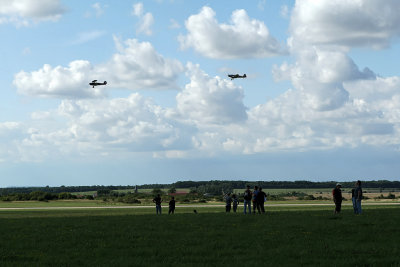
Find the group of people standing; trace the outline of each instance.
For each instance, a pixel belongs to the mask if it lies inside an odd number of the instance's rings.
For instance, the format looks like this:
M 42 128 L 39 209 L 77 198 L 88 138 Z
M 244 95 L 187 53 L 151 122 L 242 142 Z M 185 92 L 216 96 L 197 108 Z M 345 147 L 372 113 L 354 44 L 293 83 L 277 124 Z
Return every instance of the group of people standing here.
M 252 192 L 248 184 L 246 189 L 243 194 L 244 206 L 244 214 L 255 214 L 257 209 L 258 214 L 265 213 L 264 203 L 267 201 L 267 196 L 261 187 L 255 186 Z M 361 181 L 359 180 L 355 183 L 355 188 L 352 189 L 352 197 L 353 209 L 355 214 L 361 214 L 362 212 L 361 202 L 363 197 L 363 194 L 361 186 Z M 341 205 L 343 200 L 341 188 L 343 186 L 339 183 L 337 183 L 335 188 L 332 190 L 333 200 L 335 204 L 335 208 L 334 213 L 337 214 L 341 212 Z M 233 212 L 237 213 L 236 212 L 239 204 L 239 200 L 236 194 L 231 195 L 230 193 L 225 195 L 226 207 L 226 212 L 230 212 L 233 204 Z M 156 213 L 161 215 L 161 207 L 162 199 L 159 193 L 153 200 L 156 205 Z M 175 208 L 175 200 L 173 196 L 169 202 L 169 214 L 174 214 Z
M 359 180 L 355 183 L 355 188 L 352 189 L 352 202 L 353 206 L 354 214 L 361 214 L 362 210 L 361 203 L 363 196 L 361 185 L 361 181 Z M 334 214 L 336 214 L 340 213 L 341 209 L 342 200 L 343 200 L 341 189 L 342 185 L 339 183 L 337 183 L 335 188 L 332 190 L 333 200 L 335 204 L 335 207 Z
M 253 207 L 253 214 L 255 214 L 257 209 L 258 214 L 265 213 L 264 203 L 267 201 L 267 196 L 265 192 L 264 191 L 263 192 L 261 187 L 255 186 L 253 191 L 252 192 L 249 185 L 248 185 L 246 190 L 245 190 L 243 195 L 244 203 L 244 214 L 251 214 L 252 212 L 252 205 Z M 233 211 L 236 212 L 239 201 L 234 193 L 232 196 L 228 193 L 225 197 L 226 205 L 226 212 L 230 212 L 231 208 L 232 203 L 233 205 Z
M 162 214 L 162 209 L 161 207 L 162 199 L 159 193 L 153 200 L 153 204 L 154 202 L 156 206 L 156 214 Z M 175 208 L 175 200 L 173 196 L 169 202 L 169 210 L 168 214 L 174 214 Z

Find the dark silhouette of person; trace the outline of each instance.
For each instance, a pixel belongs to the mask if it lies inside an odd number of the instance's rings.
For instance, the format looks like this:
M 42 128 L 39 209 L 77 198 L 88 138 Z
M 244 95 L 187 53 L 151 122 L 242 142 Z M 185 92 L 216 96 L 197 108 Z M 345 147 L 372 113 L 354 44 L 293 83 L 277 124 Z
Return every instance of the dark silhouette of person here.
M 160 214 L 161 216 L 161 207 L 162 199 L 159 193 L 153 200 L 153 203 L 157 204 L 156 205 L 156 214 Z
M 260 210 L 259 209 L 259 208 L 257 204 L 257 198 L 258 190 L 258 186 L 256 186 L 255 185 L 254 190 L 252 194 L 253 210 L 254 215 L 256 213 L 256 209 Z
M 230 195 L 230 193 L 229 193 L 225 196 L 226 206 L 226 212 L 230 212 L 231 208 L 231 204 L 233 200 L 232 199 Z
M 334 214 L 339 214 L 341 211 L 341 206 L 343 198 L 342 199 L 341 184 L 339 183 L 337 183 L 335 188 L 332 190 L 333 200 L 335 204 L 335 209 Z
M 173 196 L 169 202 L 169 210 L 168 214 L 172 214 L 170 213 L 174 214 L 175 208 L 175 200 Z
M 239 202 L 238 198 L 237 198 L 236 194 L 234 194 L 232 195 L 233 207 L 233 212 L 236 213 Z
M 359 179 L 356 184 L 355 192 L 356 208 L 356 214 L 361 214 L 362 212 L 361 202 L 363 197 L 363 194 L 361 186 L 361 182 Z
M 247 212 L 246 210 L 248 209 L 248 213 L 250 214 L 252 213 L 251 211 L 251 207 L 252 193 L 249 185 L 247 185 L 247 189 L 245 190 L 243 195 L 244 197 L 244 214 L 246 214 Z
M 265 213 L 264 203 L 266 199 L 266 194 L 262 189 L 260 186 L 258 192 L 256 199 L 257 205 L 257 209 L 259 214 L 261 213 Z

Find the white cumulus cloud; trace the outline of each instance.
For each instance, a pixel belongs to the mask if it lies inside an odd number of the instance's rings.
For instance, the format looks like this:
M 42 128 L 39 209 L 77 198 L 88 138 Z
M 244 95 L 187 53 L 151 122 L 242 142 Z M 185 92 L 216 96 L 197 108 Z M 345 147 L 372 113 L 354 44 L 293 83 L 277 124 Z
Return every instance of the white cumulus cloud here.
M 18 93 L 25 95 L 44 97 L 74 98 L 97 97 L 103 95 L 103 89 L 100 87 L 93 88 L 87 85 L 89 78 L 93 72 L 93 66 L 87 61 L 81 60 L 71 61 L 68 67 L 57 66 L 55 67 L 45 64 L 41 69 L 29 73 L 24 71 L 17 73 L 14 78 L 14 84 L 18 89 Z
M 47 20 L 55 21 L 59 19 L 66 10 L 66 9 L 62 4 L 60 0 L 43 0 L 39 1 L 23 0 L 0 0 L 0 24 L 5 23 L 14 23 L 19 26 L 28 26 L 32 22 L 49 21 Z
M 152 35 L 152 30 L 151 28 L 154 23 L 154 18 L 152 14 L 150 12 L 144 13 L 144 10 L 143 3 L 140 2 L 133 5 L 133 9 L 132 14 L 133 15 L 139 18 L 139 21 L 136 27 L 136 33 L 138 34 L 142 34 L 142 33 L 149 36 Z
M 246 108 L 243 103 L 244 94 L 242 88 L 236 86 L 233 82 L 218 77 L 210 77 L 196 65 L 188 62 L 187 69 L 187 75 L 190 79 L 190 83 L 185 86 L 184 90 L 177 95 L 177 108 L 182 115 L 197 122 L 215 124 L 238 123 L 245 121 L 247 119 Z
M 177 89 L 176 81 L 178 76 L 183 70 L 183 66 L 179 61 L 165 58 L 157 52 L 151 44 L 147 42 L 140 42 L 135 39 L 128 39 L 123 43 L 115 37 L 115 42 L 118 52 L 112 55 L 111 59 L 104 63 L 96 65 L 92 65 L 89 61 L 81 60 L 76 60 L 71 62 L 68 67 L 59 66 L 53 67 L 46 63 L 41 69 L 31 72 L 21 71 L 15 75 L 13 83 L 17 88 L 19 94 L 42 97 L 71 98 L 78 98 L 99 97 L 104 96 L 105 90 L 109 87 L 135 90 L 142 89 Z M 107 86 L 90 87 L 88 83 L 95 79 L 102 79 L 108 82 Z
M 392 38 L 400 35 L 400 6 L 398 0 L 356 0 L 352 1 L 332 0 L 297 0 L 292 14 L 291 27 L 290 27 L 293 37 L 309 44 L 326 45 L 340 45 L 348 47 L 361 46 L 380 48 L 387 46 Z
M 179 40 L 182 48 L 192 48 L 204 56 L 211 58 L 255 58 L 275 56 L 283 53 L 282 45 L 270 34 L 266 25 L 261 21 L 249 18 L 246 11 L 242 9 L 233 11 L 231 18 L 231 24 L 220 24 L 215 17 L 216 13 L 210 7 L 204 6 L 198 14 L 192 15 L 188 18 L 185 24 L 188 34 L 179 36 Z

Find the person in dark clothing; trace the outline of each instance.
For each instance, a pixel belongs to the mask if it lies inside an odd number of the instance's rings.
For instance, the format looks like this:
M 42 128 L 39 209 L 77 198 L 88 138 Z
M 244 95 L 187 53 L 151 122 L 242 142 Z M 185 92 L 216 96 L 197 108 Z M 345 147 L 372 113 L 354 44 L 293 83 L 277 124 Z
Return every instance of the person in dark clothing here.
M 253 214 L 257 213 L 256 212 L 256 208 L 258 211 L 260 208 L 257 204 L 257 198 L 258 190 L 258 186 L 256 186 L 255 185 L 254 190 L 252 194 L 253 210 Z
M 335 209 L 334 214 L 339 214 L 341 210 L 341 206 L 343 198 L 342 199 L 341 184 L 339 183 L 337 183 L 335 188 L 332 190 L 333 200 L 335 204 Z
M 172 214 L 170 213 L 174 214 L 175 208 L 175 201 L 174 197 L 172 197 L 169 203 L 169 210 L 168 214 Z
M 251 207 L 252 193 L 249 185 L 247 185 L 247 189 L 245 190 L 243 195 L 244 199 L 244 214 L 247 214 L 247 211 L 246 211 L 248 208 L 248 214 L 251 214 Z
M 234 212 L 236 213 L 239 202 L 238 198 L 237 198 L 236 194 L 234 194 L 232 195 L 233 207 L 233 212 Z
M 354 194 L 355 199 L 356 203 L 356 214 L 361 214 L 362 212 L 361 202 L 363 198 L 363 194 L 361 186 L 361 182 L 359 179 L 356 184 L 356 186 Z
M 351 191 L 352 197 L 352 201 L 354 214 L 357 214 L 356 197 L 355 199 L 355 190 L 354 187 Z
M 226 212 L 230 212 L 231 208 L 231 204 L 233 200 L 232 199 L 230 195 L 230 193 L 229 193 L 225 196 L 226 206 Z
M 259 215 L 260 213 L 265 213 L 264 204 L 264 203 L 266 199 L 266 194 L 262 189 L 260 186 L 259 188 L 256 200 L 258 207 L 257 207 Z M 260 211 L 261 209 L 261 212 Z
M 153 200 L 153 203 L 157 204 L 156 205 L 156 214 L 160 214 L 161 216 L 161 207 L 162 199 L 159 193 Z

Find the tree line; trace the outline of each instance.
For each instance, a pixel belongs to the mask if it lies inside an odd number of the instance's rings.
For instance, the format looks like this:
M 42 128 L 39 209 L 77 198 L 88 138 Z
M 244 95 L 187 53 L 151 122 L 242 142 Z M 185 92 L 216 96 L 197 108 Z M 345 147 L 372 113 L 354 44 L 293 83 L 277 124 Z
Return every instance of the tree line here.
M 203 193 L 230 192 L 234 189 L 245 188 L 248 184 L 252 187 L 256 185 L 268 189 L 302 189 L 309 188 L 313 189 L 324 188 L 334 188 L 337 182 L 338 181 L 315 182 L 303 180 L 293 181 L 250 181 L 240 180 L 236 181 L 218 180 L 213 180 L 209 181 L 180 181 L 170 184 L 146 184 L 137 186 L 138 190 L 139 189 L 189 188 L 194 192 Z M 39 192 L 56 194 L 68 192 L 69 193 L 106 190 L 107 191 L 129 189 L 134 190 L 136 187 L 135 185 L 116 185 L 118 186 L 111 185 L 107 186 L 101 185 L 94 185 L 90 186 L 66 186 L 52 187 L 48 186 L 42 187 L 14 187 L 0 188 L 0 196 L 15 194 L 29 194 L 33 192 Z M 376 180 L 371 181 L 363 181 L 362 188 L 380 188 L 385 189 L 396 188 L 400 189 L 400 181 Z M 354 186 L 355 181 L 341 183 L 344 188 L 350 188 Z

